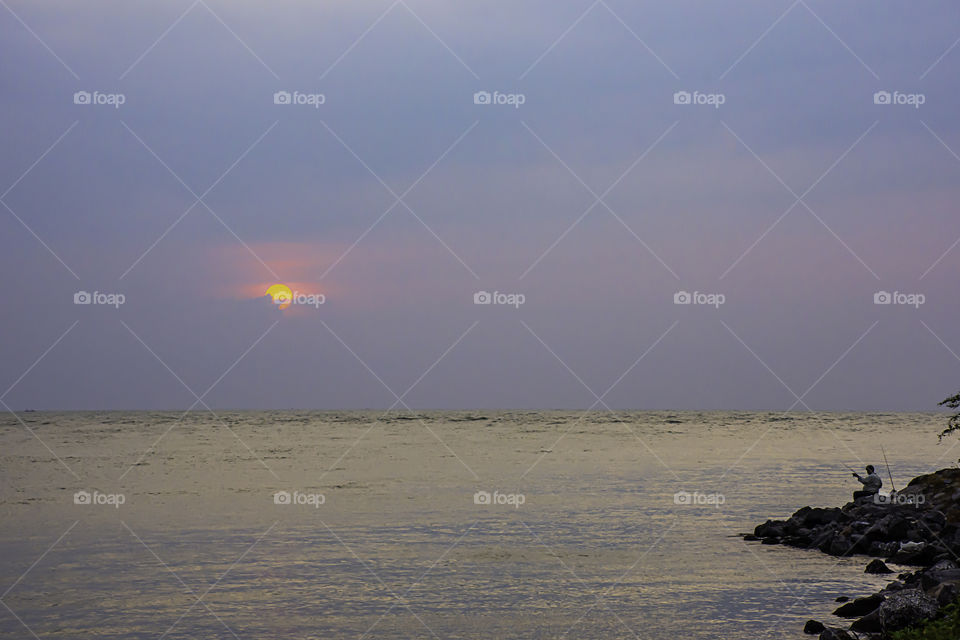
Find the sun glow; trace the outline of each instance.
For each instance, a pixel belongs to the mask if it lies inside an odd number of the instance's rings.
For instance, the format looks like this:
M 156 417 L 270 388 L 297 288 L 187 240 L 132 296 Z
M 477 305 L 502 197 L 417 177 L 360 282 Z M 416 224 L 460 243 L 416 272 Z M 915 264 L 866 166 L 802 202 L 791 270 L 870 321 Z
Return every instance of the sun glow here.
M 271 297 L 274 304 L 278 305 L 281 310 L 288 308 L 292 302 L 293 293 L 288 286 L 281 284 L 274 284 L 268 287 L 264 295 L 268 295 Z

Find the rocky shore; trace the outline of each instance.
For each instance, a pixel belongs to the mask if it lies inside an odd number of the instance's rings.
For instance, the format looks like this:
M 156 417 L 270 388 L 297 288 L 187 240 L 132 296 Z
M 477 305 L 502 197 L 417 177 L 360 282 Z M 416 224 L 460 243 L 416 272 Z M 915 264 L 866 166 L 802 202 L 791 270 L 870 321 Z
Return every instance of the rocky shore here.
M 771 544 L 783 544 L 804 549 L 815 549 L 834 556 L 864 555 L 873 557 L 864 571 L 871 573 L 893 573 L 885 563 L 914 566 L 917 570 L 901 573 L 880 592 L 850 601 L 838 598 L 843 603 L 833 614 L 854 621 L 846 628 L 810 620 L 803 630 L 809 634 L 819 634 L 820 640 L 885 639 L 892 633 L 941 616 L 944 608 L 960 597 L 960 469 L 944 469 L 933 473 L 914 478 L 905 489 L 890 496 L 865 497 L 836 508 L 803 507 L 786 520 L 770 520 L 756 527 L 752 534 L 744 534 L 744 540 Z

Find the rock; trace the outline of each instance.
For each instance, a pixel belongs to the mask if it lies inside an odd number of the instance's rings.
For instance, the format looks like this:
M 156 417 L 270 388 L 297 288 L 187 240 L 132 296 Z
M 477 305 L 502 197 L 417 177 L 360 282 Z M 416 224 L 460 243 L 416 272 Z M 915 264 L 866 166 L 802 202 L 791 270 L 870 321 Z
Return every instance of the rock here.
M 743 536 L 745 540 L 819 550 L 824 553 L 844 557 L 862 553 L 872 558 L 865 568 L 865 574 L 893 574 L 887 563 L 923 567 L 901 575 L 873 596 L 851 600 L 845 596 L 836 597 L 840 605 L 833 614 L 846 618 L 856 618 L 849 630 L 825 626 L 816 620 L 808 620 L 804 632 L 828 640 L 876 639 L 936 615 L 939 609 L 960 598 L 960 560 L 955 560 L 960 552 L 960 469 L 952 468 L 917 477 L 903 490 L 881 501 L 869 496 L 832 509 L 803 507 L 784 520 L 768 520 Z
M 772 520 L 767 520 L 765 523 L 757 526 L 754 531 L 754 535 L 760 538 L 773 537 L 782 537 L 783 533 L 784 523 Z
M 866 553 L 871 556 L 888 558 L 898 551 L 899 544 L 897 541 L 890 541 L 886 542 L 876 541 L 872 541 Z
M 872 574 L 889 574 L 894 572 L 881 560 L 875 559 L 865 567 L 865 573 Z
M 838 628 L 828 627 L 819 635 L 819 640 L 853 640 L 853 638 L 846 630 Z
M 922 573 L 920 581 L 920 587 L 924 590 L 932 589 L 939 584 L 944 583 L 951 583 L 955 584 L 960 583 L 960 569 L 951 569 L 937 570 L 932 568 Z
M 930 619 L 936 616 L 939 608 L 936 600 L 918 590 L 906 590 L 891 595 L 879 605 L 879 619 L 884 632 L 896 631 L 916 624 L 924 620 Z
M 919 571 L 910 574 L 906 574 L 906 576 L 903 580 L 904 587 L 912 589 L 921 589 L 921 580 L 923 572 Z
M 815 508 L 810 510 L 804 520 L 804 524 L 809 527 L 826 525 L 837 521 L 841 517 L 842 513 L 841 508 Z
M 887 531 L 888 539 L 894 541 L 900 541 L 906 538 L 909 530 L 909 522 L 903 518 L 893 518 Z
M 958 588 L 955 584 L 945 583 L 944 584 L 940 584 L 927 591 L 927 595 L 934 599 L 941 607 L 949 604 L 956 600 L 958 592 Z
M 892 562 L 898 564 L 921 566 L 930 565 L 937 555 L 937 549 L 933 546 L 925 545 L 921 547 L 908 547 L 899 551 L 888 559 Z M 910 545 L 915 543 L 906 543 Z
M 918 551 L 922 550 L 926 543 L 925 538 L 928 532 L 918 528 L 908 529 L 905 537 L 911 542 L 901 543 L 901 551 L 905 551 L 909 552 L 914 550 Z
M 841 535 L 833 538 L 830 542 L 829 548 L 827 549 L 827 553 L 834 556 L 844 556 L 852 554 L 852 546 L 848 539 Z
M 834 533 L 831 531 L 824 531 L 814 538 L 810 546 L 816 548 L 822 552 L 828 553 L 834 537 Z
M 929 528 L 935 531 L 941 530 L 947 523 L 945 514 L 943 512 L 936 510 L 928 510 L 921 513 L 921 519 Z
M 874 594 L 873 595 L 856 599 L 843 605 L 835 610 L 833 614 L 840 617 L 850 618 L 861 617 L 877 609 L 885 599 L 884 595 Z
M 820 622 L 812 619 L 807 621 L 803 628 L 803 632 L 807 634 L 819 634 L 827 628 Z
M 798 534 L 786 538 L 782 541 L 787 545 L 802 548 L 810 548 L 812 540 L 809 535 Z
M 850 630 L 861 633 L 877 633 L 882 631 L 882 627 L 878 609 L 857 620 L 851 625 Z

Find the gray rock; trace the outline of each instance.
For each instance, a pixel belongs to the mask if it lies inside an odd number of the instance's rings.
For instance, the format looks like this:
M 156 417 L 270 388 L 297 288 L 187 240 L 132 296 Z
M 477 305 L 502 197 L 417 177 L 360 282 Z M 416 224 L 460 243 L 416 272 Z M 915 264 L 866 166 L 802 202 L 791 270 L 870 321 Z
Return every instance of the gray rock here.
M 958 592 L 958 588 L 955 584 L 947 583 L 940 584 L 927 591 L 927 595 L 934 599 L 941 606 L 946 606 L 956 600 Z
M 838 535 L 831 540 L 827 553 L 834 556 L 844 556 L 852 554 L 852 545 L 850 541 L 842 535 Z
M 846 630 L 838 628 L 828 627 L 819 635 L 819 640 L 853 640 L 853 638 Z
M 896 580 L 887 584 L 883 591 L 886 592 L 891 592 L 900 591 L 904 589 L 904 585 L 900 580 Z
M 865 573 L 872 574 L 889 574 L 894 572 L 881 560 L 875 559 L 865 567 Z
M 937 570 L 931 569 L 924 572 L 921 577 L 921 587 L 925 590 L 930 589 L 941 583 L 960 583 L 960 569 L 951 569 Z
M 856 599 L 843 605 L 835 610 L 833 614 L 841 617 L 850 618 L 863 616 L 877 609 L 885 599 L 884 595 L 874 594 L 873 595 Z
M 813 635 L 814 634 L 819 634 L 827 628 L 820 622 L 812 619 L 807 621 L 803 629 L 804 633 Z
M 877 633 L 882 631 L 882 627 L 878 609 L 853 622 L 850 628 L 853 631 L 864 633 Z
M 936 616 L 938 609 L 937 601 L 919 590 L 906 590 L 891 595 L 882 602 L 879 607 L 879 617 L 882 628 L 886 632 L 899 630 Z

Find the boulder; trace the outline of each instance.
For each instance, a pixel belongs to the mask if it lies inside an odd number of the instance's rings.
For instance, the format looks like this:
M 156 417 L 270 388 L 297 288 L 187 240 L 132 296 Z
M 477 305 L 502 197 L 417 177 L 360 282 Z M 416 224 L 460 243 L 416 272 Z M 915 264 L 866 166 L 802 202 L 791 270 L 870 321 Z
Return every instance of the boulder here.
M 766 522 L 756 527 L 754 531 L 754 535 L 760 538 L 773 537 L 782 537 L 784 530 L 783 522 L 771 520 L 767 520 Z
M 850 629 L 859 633 L 878 633 L 882 631 L 882 627 L 878 609 L 853 622 Z
M 938 609 L 960 598 L 960 560 L 954 560 L 960 553 L 960 469 L 950 468 L 915 478 L 904 490 L 885 500 L 868 497 L 847 503 L 842 508 L 821 508 L 803 507 L 784 520 L 768 520 L 743 539 L 817 550 L 827 554 L 844 557 L 863 553 L 873 558 L 865 568 L 865 574 L 893 574 L 887 563 L 924 568 L 901 574 L 877 594 L 851 601 L 844 595 L 835 599 L 840 605 L 833 614 L 846 618 L 856 618 L 849 630 L 826 626 L 815 620 L 809 620 L 804 627 L 805 634 L 818 635 L 823 640 L 852 640 L 856 638 L 879 638 L 937 615 Z
M 936 616 L 939 608 L 937 601 L 919 590 L 906 590 L 891 595 L 882 602 L 879 607 L 879 618 L 884 633 L 899 630 Z
M 883 591 L 886 592 L 891 592 L 900 591 L 904 589 L 904 584 L 898 580 L 896 580 L 887 584 Z
M 842 513 L 840 508 L 814 508 L 809 511 L 804 519 L 804 524 L 808 527 L 821 526 L 835 522 L 841 517 Z
M 826 552 L 830 555 L 837 556 L 846 556 L 851 554 L 853 545 L 851 543 L 849 539 L 841 535 L 838 535 L 830 540 L 829 546 Z
M 822 552 L 828 553 L 834 538 L 834 532 L 828 530 L 822 532 L 815 537 L 811 543 L 811 547 L 816 548 Z
M 941 583 L 949 583 L 956 584 L 960 583 L 960 569 L 950 569 L 938 570 L 932 568 L 922 573 L 920 581 L 920 585 L 923 590 L 931 589 Z
M 939 584 L 928 591 L 926 593 L 932 598 L 941 606 L 946 606 L 957 599 L 958 589 L 955 584 L 947 583 Z
M 926 539 L 929 533 L 927 530 L 918 528 L 911 528 L 906 533 L 905 538 L 910 542 L 903 544 L 908 544 L 912 542 L 922 545 L 926 543 Z M 901 548 L 903 550 L 909 551 L 910 549 L 905 548 L 902 543 Z M 917 547 L 918 549 L 922 549 L 922 547 Z
M 899 542 L 895 541 L 882 541 L 874 540 L 870 545 L 866 552 L 869 556 L 888 558 L 897 552 L 899 547 Z
M 812 619 L 807 621 L 803 628 L 803 632 L 807 634 L 819 634 L 827 628 L 820 622 Z
M 920 519 L 928 527 L 934 531 L 941 531 L 947 524 L 945 514 L 938 510 L 927 510 L 922 512 L 921 511 Z
M 885 535 L 885 539 L 891 541 L 900 541 L 904 540 L 910 527 L 910 523 L 907 519 L 896 514 L 890 514 L 884 518 L 883 531 Z
M 881 560 L 875 559 L 865 567 L 865 573 L 872 574 L 889 574 L 894 572 Z
M 901 543 L 901 549 L 888 559 L 892 562 L 898 564 L 921 566 L 931 565 L 939 553 L 939 551 L 936 546 L 919 543 L 914 543 L 922 546 L 913 546 L 913 543 L 907 543 L 911 546 L 904 547 L 905 543 Z
M 880 594 L 873 594 L 873 595 L 856 599 L 843 605 L 835 610 L 833 614 L 840 617 L 850 618 L 861 617 L 877 609 L 886 598 Z
M 960 496 L 956 495 L 960 486 L 960 469 L 954 468 L 948 468 L 914 478 L 905 489 L 901 491 L 901 495 L 923 496 L 925 502 L 923 506 L 942 512 L 948 522 L 960 522 Z

